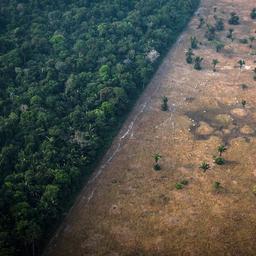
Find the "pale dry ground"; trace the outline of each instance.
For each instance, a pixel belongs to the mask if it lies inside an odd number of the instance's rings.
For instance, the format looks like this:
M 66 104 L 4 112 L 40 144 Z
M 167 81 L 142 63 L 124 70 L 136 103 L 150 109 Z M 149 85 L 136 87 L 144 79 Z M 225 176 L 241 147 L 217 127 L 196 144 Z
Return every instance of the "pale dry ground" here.
M 203 255 L 226 255 L 243 256 L 256 255 L 256 197 L 251 191 L 256 182 L 256 139 L 255 135 L 256 113 L 256 83 L 253 78 L 256 56 L 250 55 L 251 49 L 235 40 L 232 44 L 226 37 L 228 28 L 227 19 L 231 11 L 236 11 L 240 16 L 242 25 L 234 26 L 236 39 L 255 35 L 256 25 L 249 16 L 251 10 L 256 4 L 254 0 L 203 0 L 198 13 L 206 17 L 208 22 L 213 23 L 213 7 L 217 7 L 216 16 L 225 18 L 225 31 L 218 34 L 226 45 L 222 53 L 216 53 L 213 47 L 204 37 L 205 28 L 197 30 L 198 16 L 194 17 L 180 39 L 170 52 L 133 110 L 116 139 L 89 183 L 79 196 L 76 203 L 46 250 L 45 255 L 52 256 L 141 255 Z M 202 44 L 195 54 L 204 57 L 203 70 L 198 72 L 185 62 L 184 52 L 189 46 L 190 35 L 196 35 Z M 228 143 L 228 149 L 223 156 L 229 161 L 223 166 L 217 166 L 213 164 L 212 156 L 217 154 L 216 149 L 223 142 Z M 162 170 L 157 172 L 152 169 L 153 161 L 152 155 L 158 152 L 163 156 L 160 162 Z M 160 111 L 161 98 L 164 94 L 168 97 L 171 111 L 165 112 Z M 175 190 L 175 183 L 186 178 L 190 183 L 182 190 Z M 208 161 L 211 165 L 211 169 L 204 173 L 198 167 L 203 160 Z M 211 62 L 216 57 L 220 62 L 216 73 L 212 72 Z M 213 188 L 214 181 L 221 181 L 222 188 L 218 194 Z M 241 70 L 236 66 L 239 59 L 246 60 L 246 67 Z M 241 103 L 243 99 L 248 102 L 244 110 Z M 240 88 L 242 83 L 248 85 L 247 89 Z

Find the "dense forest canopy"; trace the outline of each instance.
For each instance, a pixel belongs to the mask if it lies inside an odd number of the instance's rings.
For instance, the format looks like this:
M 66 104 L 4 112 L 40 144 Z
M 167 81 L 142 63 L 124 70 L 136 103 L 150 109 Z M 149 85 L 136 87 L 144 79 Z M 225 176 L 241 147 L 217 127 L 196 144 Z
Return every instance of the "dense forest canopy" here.
M 31 255 L 40 253 L 40 245 L 55 222 L 60 219 L 67 205 L 66 203 L 81 185 L 81 177 L 88 175 L 91 166 L 111 139 L 113 129 L 120 121 L 149 80 L 169 47 L 175 40 L 178 34 L 185 26 L 200 0 L 53 0 L 1 0 L 0 5 L 0 255 Z

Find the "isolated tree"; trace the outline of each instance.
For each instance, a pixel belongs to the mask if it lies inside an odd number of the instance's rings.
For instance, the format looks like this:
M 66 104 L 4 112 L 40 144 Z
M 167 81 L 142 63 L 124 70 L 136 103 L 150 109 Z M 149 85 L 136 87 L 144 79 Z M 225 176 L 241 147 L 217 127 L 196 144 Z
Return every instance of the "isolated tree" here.
M 197 70 L 201 70 L 202 68 L 201 64 L 203 60 L 203 58 L 198 56 L 197 56 L 194 61 L 194 68 Z
M 224 165 L 225 163 L 225 159 L 221 157 L 214 157 L 214 162 L 218 165 Z
M 252 48 L 254 40 L 256 39 L 255 36 L 251 36 L 249 37 L 250 43 L 250 48 Z
M 230 17 L 229 21 L 228 21 L 230 25 L 238 25 L 240 23 L 240 19 L 238 15 L 234 12 L 233 11 L 230 15 Z
M 193 58 L 194 54 L 192 49 L 190 47 L 186 53 L 186 62 L 190 64 L 193 63 Z
M 161 168 L 159 164 L 159 160 L 163 157 L 159 154 L 157 153 L 153 155 L 154 161 L 155 161 L 154 165 L 154 169 L 156 170 L 160 170 Z
M 220 145 L 217 149 L 219 153 L 220 158 L 222 155 L 227 149 L 225 145 Z
M 253 8 L 252 12 L 251 10 L 251 17 L 252 19 L 256 19 L 256 8 Z
M 205 21 L 203 17 L 200 17 L 199 22 L 199 24 L 197 28 L 200 29 L 205 23 Z
M 218 59 L 213 59 L 212 62 L 213 68 L 213 72 L 216 72 L 216 65 L 220 63 L 219 62 Z
M 190 38 L 191 44 L 191 48 L 193 49 L 197 49 L 198 47 L 198 41 L 196 37 L 192 37 Z
M 253 71 L 254 74 L 253 79 L 256 80 L 256 66 Z
M 217 41 L 215 45 L 216 51 L 216 52 L 220 52 L 224 47 L 225 46 L 224 43 L 223 43 L 219 41 Z
M 213 184 L 213 186 L 215 190 L 219 190 L 221 187 L 221 183 L 217 181 L 216 180 Z
M 223 19 L 219 18 L 221 19 L 217 19 L 216 22 L 215 27 L 217 31 L 223 31 L 224 29 L 224 24 Z
M 245 64 L 245 61 L 241 59 L 238 61 L 238 63 L 241 70 L 242 68 Z
M 214 26 L 208 24 L 207 26 L 207 30 L 205 34 L 205 36 L 208 40 L 209 41 L 213 41 L 215 39 L 216 35 L 216 31 L 215 27 L 212 27 Z
M 210 168 L 210 165 L 206 162 L 205 161 L 201 163 L 199 167 L 201 169 L 205 172 L 206 171 Z
M 165 96 L 163 96 L 162 99 L 161 110 L 163 111 L 167 111 L 168 109 L 168 98 Z
M 228 34 L 227 33 L 227 38 L 231 39 L 233 41 L 234 40 L 233 35 L 234 29 L 230 28 Z
M 245 107 L 247 102 L 245 101 L 247 100 L 242 100 L 241 103 L 243 107 Z

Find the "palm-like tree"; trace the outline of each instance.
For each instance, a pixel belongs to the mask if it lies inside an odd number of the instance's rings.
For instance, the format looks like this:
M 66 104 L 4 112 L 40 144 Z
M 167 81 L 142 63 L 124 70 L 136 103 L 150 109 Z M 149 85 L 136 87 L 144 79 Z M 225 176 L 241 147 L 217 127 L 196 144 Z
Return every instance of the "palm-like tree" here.
M 251 43 L 250 44 L 250 48 L 252 48 L 254 40 L 255 40 L 255 36 L 250 36 L 249 39 Z
M 203 170 L 204 172 L 210 168 L 210 165 L 206 162 L 205 161 L 201 163 L 199 167 L 199 168 Z
M 158 153 L 154 154 L 153 157 L 155 162 L 154 167 L 155 170 L 160 170 L 161 168 L 159 164 L 159 160 L 163 157 Z
M 241 59 L 238 61 L 238 63 L 240 67 L 241 70 L 242 68 L 245 64 L 245 61 Z
M 186 59 L 187 63 L 191 64 L 193 62 L 193 58 L 194 54 L 192 49 L 190 47 L 186 53 Z
M 212 62 L 213 68 L 213 72 L 216 72 L 216 65 L 220 63 L 219 62 L 218 59 L 213 59 Z
M 195 58 L 195 62 L 194 67 L 196 70 L 201 70 L 202 69 L 201 64 L 201 63 L 203 60 L 203 58 L 198 56 Z
M 220 145 L 218 148 L 219 155 L 221 158 L 222 154 L 228 149 L 224 146 L 226 145 Z

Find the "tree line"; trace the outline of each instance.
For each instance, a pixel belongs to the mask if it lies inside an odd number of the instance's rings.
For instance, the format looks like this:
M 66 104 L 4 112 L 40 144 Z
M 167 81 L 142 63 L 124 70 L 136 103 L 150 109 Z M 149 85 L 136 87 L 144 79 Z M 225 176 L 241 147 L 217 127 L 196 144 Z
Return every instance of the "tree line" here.
M 199 0 L 94 0 L 58 0 L 54 1 L 46 0 L 39 1 L 25 0 L 1 0 L 0 5 L 0 255 L 37 255 L 41 252 L 43 243 L 54 226 L 62 217 L 72 197 L 79 189 L 83 178 L 89 175 L 92 168 L 113 135 L 113 129 L 123 118 L 136 98 L 147 84 L 171 44 L 175 42 L 178 34 L 185 26 L 199 3 Z

